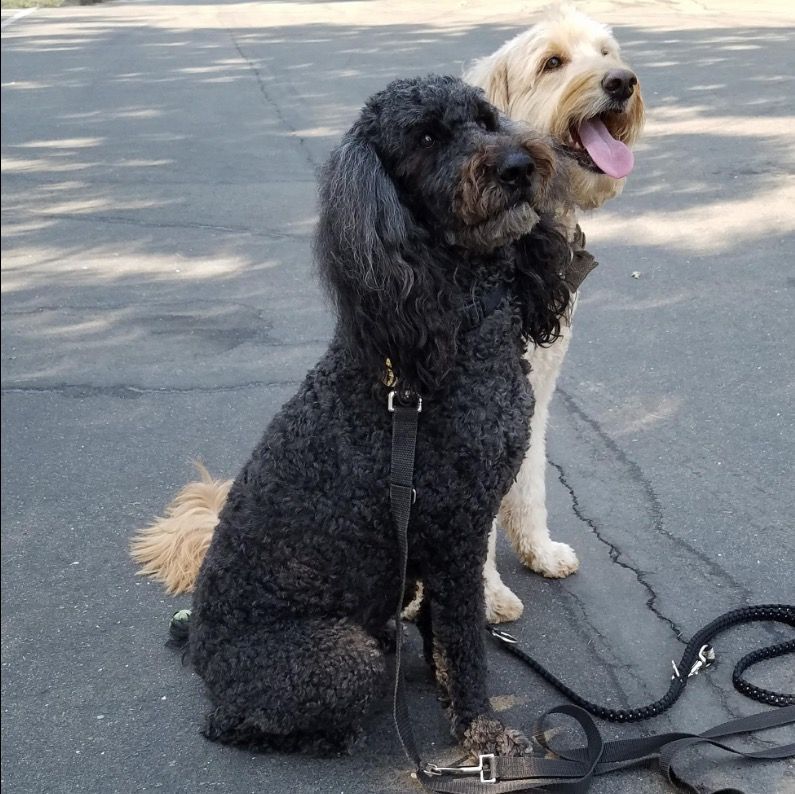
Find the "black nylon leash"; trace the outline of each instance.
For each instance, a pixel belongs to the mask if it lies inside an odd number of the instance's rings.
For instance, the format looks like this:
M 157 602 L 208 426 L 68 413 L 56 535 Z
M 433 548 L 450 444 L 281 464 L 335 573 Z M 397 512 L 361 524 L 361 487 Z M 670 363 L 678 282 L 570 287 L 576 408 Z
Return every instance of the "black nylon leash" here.
M 407 534 L 411 508 L 416 496 L 413 486 L 413 476 L 418 420 L 422 407 L 422 401 L 420 397 L 411 393 L 400 393 L 393 389 L 387 396 L 387 409 L 393 416 L 390 482 L 390 507 L 396 530 L 398 545 L 400 578 L 399 593 L 395 616 L 395 665 L 393 699 L 393 719 L 397 734 L 406 755 L 411 760 L 419 777 L 421 762 L 416 746 L 407 707 L 401 663 L 402 647 L 402 614 L 405 595 L 408 558 L 408 541 Z
M 683 750 L 706 744 L 749 760 L 775 760 L 795 756 L 795 743 L 753 752 L 740 751 L 717 740 L 727 737 L 795 723 L 795 706 L 791 705 L 725 723 L 701 734 L 675 733 L 605 743 L 589 714 L 578 705 L 562 705 L 547 712 L 536 724 L 534 735 L 542 735 L 544 719 L 556 713 L 573 719 L 585 733 L 586 745 L 572 750 L 554 749 L 557 759 L 533 756 L 503 757 L 482 753 L 476 766 L 443 767 L 421 760 L 411 727 L 401 666 L 402 644 L 402 613 L 405 594 L 408 557 L 408 529 L 411 507 L 416 497 L 412 481 L 421 398 L 411 392 L 389 391 L 387 406 L 393 417 L 390 486 L 390 504 L 398 542 L 400 573 L 400 591 L 395 616 L 395 666 L 393 700 L 393 721 L 404 752 L 416 770 L 416 778 L 425 789 L 442 794 L 500 794 L 535 790 L 573 794 L 585 794 L 595 776 L 656 759 L 668 781 L 694 794 L 700 791 L 673 769 L 674 757 Z M 718 618 L 696 634 L 686 648 L 680 667 L 690 673 L 683 679 L 678 668 L 666 697 L 647 707 L 612 713 L 617 721 L 631 721 L 659 714 L 665 708 L 649 713 L 656 705 L 673 696 L 666 709 L 680 696 L 689 678 L 710 662 L 705 640 L 738 623 L 761 619 L 776 620 L 795 626 L 795 607 L 771 605 L 736 610 Z M 758 661 L 792 651 L 791 641 L 745 655 L 735 668 L 734 679 L 745 686 L 740 691 L 776 704 L 793 697 L 757 688 L 740 678 L 743 671 Z M 575 693 L 518 647 L 513 637 L 492 627 L 489 632 L 569 697 L 604 711 Z M 743 794 L 738 789 L 723 789 L 713 794 Z
M 586 745 L 573 749 L 554 749 L 555 758 L 532 756 L 507 757 L 495 756 L 481 756 L 481 766 L 486 765 L 491 783 L 452 777 L 428 781 L 417 775 L 426 789 L 443 794 L 506 794 L 510 792 L 542 791 L 563 794 L 585 794 L 596 776 L 654 761 L 670 783 L 692 794 L 705 794 L 704 786 L 698 787 L 674 768 L 674 761 L 681 752 L 699 746 L 709 746 L 748 760 L 779 760 L 795 756 L 795 743 L 771 747 L 758 751 L 741 751 L 721 741 L 730 737 L 795 724 L 795 707 L 789 706 L 729 721 L 699 734 L 674 732 L 645 737 L 604 742 L 592 718 L 581 707 L 566 704 L 552 709 L 545 713 L 533 728 L 537 734 L 543 731 L 546 718 L 553 715 L 562 715 L 573 719 L 585 735 Z M 737 788 L 722 788 L 710 794 L 743 794 Z

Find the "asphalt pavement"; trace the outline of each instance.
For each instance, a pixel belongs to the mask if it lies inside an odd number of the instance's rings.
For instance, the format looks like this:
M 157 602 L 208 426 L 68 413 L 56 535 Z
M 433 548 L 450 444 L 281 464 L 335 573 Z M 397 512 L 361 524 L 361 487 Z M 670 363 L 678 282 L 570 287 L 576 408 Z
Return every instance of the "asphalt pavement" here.
M 158 585 L 137 577 L 125 547 L 132 532 L 161 510 L 201 457 L 218 476 L 234 475 L 268 421 L 324 349 L 332 328 L 330 311 L 317 285 L 311 258 L 316 170 L 371 93 L 395 77 L 435 71 L 459 74 L 468 60 L 488 53 L 528 25 L 535 3 L 409 2 L 121 2 L 2 13 L 3 258 L 2 785 L 8 793 L 174 791 L 369 793 L 415 791 L 384 703 L 373 718 L 364 744 L 350 757 L 324 759 L 247 753 L 206 742 L 198 733 L 206 703 L 198 677 L 164 643 L 168 616 L 189 598 L 168 599 Z M 624 195 L 581 223 L 601 265 L 586 282 L 550 425 L 548 483 L 552 534 L 577 548 L 582 570 L 565 581 L 546 581 L 520 567 L 504 538 L 499 547 L 500 569 L 527 607 L 511 631 L 577 690 L 616 707 L 642 704 L 661 695 L 688 636 L 722 611 L 752 603 L 793 601 L 793 289 L 795 285 L 794 18 L 783 1 L 584 2 L 581 7 L 611 24 L 640 77 L 648 108 L 648 127 Z M 636 726 L 603 725 L 607 738 L 679 729 L 697 731 L 761 708 L 730 688 L 731 659 L 787 633 L 772 627 L 734 630 L 717 642 L 718 665 L 693 681 L 682 701 L 664 716 Z M 520 727 L 563 699 L 514 660 L 490 650 L 490 689 L 505 720 Z M 795 772 L 788 762 L 745 765 L 694 752 L 686 764 L 706 785 L 736 785 L 750 794 L 795 792 Z M 408 665 L 411 697 L 424 753 L 448 761 L 458 757 L 413 636 Z M 596 781 L 594 794 L 671 791 L 654 769 L 633 769 Z M 795 670 L 781 660 L 759 668 L 755 681 L 795 692 Z M 786 737 L 778 730 L 748 743 L 753 749 Z

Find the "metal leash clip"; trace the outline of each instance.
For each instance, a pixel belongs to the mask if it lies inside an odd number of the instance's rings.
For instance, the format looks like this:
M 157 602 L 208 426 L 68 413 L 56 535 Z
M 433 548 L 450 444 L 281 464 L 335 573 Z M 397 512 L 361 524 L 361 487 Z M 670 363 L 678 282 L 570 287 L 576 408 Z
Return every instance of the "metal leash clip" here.
M 482 754 L 478 756 L 478 766 L 445 767 L 441 767 L 429 762 L 424 765 L 422 771 L 429 776 L 440 776 L 446 774 L 456 776 L 462 776 L 479 775 L 481 783 L 497 783 L 496 770 L 494 764 L 494 754 Z
M 707 668 L 713 664 L 716 658 L 714 649 L 710 645 L 706 644 L 699 649 L 697 661 L 692 666 L 687 675 L 688 678 L 698 675 L 700 671 Z M 672 659 L 672 665 L 674 672 L 673 678 L 681 679 L 682 677 L 676 664 Z
M 501 630 L 493 626 L 492 625 L 489 629 L 492 636 L 508 644 L 517 644 L 518 640 L 514 636 L 507 632 Z

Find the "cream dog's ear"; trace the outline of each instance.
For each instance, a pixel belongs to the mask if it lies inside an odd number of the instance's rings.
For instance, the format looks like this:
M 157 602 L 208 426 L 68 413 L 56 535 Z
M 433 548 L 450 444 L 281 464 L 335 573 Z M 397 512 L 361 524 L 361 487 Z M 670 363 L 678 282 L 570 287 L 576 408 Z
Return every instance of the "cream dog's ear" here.
M 504 52 L 499 51 L 491 55 L 475 61 L 465 74 L 466 81 L 483 89 L 489 102 L 504 111 L 508 110 L 511 98 L 508 58 Z

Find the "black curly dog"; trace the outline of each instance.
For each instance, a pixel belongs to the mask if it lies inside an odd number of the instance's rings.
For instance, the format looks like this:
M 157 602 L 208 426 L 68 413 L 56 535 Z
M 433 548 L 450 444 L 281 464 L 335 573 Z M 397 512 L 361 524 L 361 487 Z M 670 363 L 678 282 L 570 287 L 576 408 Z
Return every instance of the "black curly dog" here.
M 425 597 L 421 625 L 426 646 L 449 705 L 453 733 L 470 751 L 520 753 L 527 740 L 492 717 L 488 703 L 483 641 L 484 599 L 481 575 L 492 520 L 524 457 L 533 402 L 521 357 L 526 344 L 554 339 L 569 293 L 560 275 L 571 258 L 567 242 L 535 212 L 561 201 L 554 152 L 540 137 L 500 116 L 478 90 L 451 76 L 395 81 L 370 99 L 324 169 L 315 254 L 339 315 L 331 347 L 272 422 L 233 485 L 196 584 L 189 640 L 190 656 L 214 703 L 204 731 L 210 739 L 261 749 L 340 751 L 350 748 L 369 709 L 388 684 L 382 638 L 399 594 L 398 550 L 389 504 L 391 417 L 387 410 L 387 358 L 400 387 L 422 395 L 415 477 L 417 499 L 409 531 L 409 578 L 423 581 Z M 466 307 L 495 293 L 502 301 L 474 323 Z

